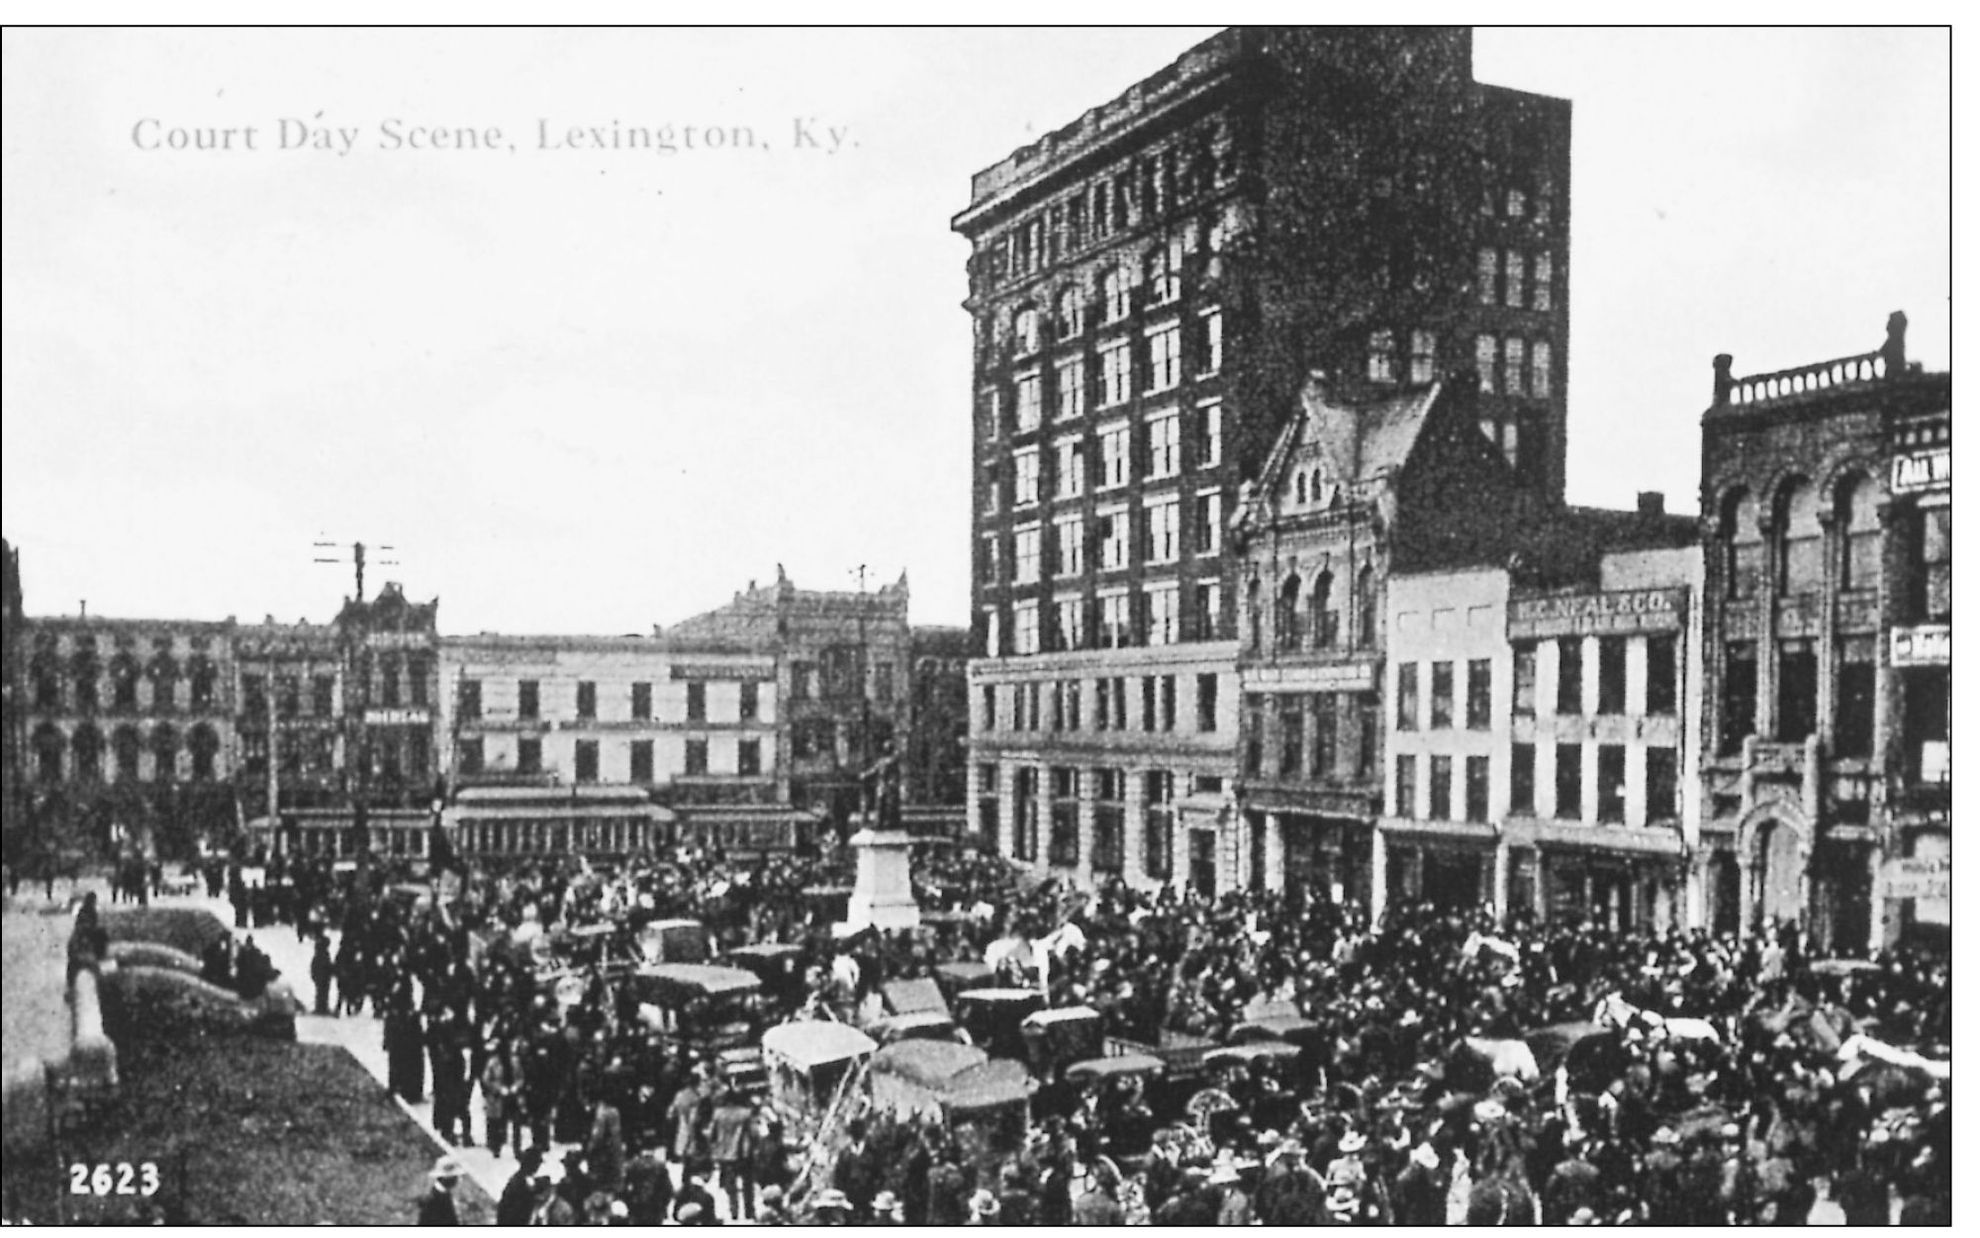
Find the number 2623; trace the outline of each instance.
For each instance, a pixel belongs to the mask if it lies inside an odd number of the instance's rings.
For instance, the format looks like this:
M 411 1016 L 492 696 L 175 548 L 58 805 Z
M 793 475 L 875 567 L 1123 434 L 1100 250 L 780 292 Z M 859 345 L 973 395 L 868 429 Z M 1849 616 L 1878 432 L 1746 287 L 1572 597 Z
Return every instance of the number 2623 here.
M 78 1196 L 151 1196 L 161 1188 L 161 1178 L 156 1162 L 147 1162 L 136 1164 L 126 1162 L 92 1164 L 77 1162 L 68 1166 L 70 1194 Z

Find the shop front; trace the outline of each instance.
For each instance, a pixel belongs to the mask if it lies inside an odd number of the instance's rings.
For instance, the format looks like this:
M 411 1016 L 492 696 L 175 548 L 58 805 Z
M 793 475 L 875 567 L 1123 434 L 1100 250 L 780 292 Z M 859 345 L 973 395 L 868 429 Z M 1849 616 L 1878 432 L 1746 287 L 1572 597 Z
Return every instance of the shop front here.
M 1411 905 L 1427 905 L 1442 911 L 1468 911 L 1496 905 L 1497 857 L 1502 839 L 1490 826 L 1391 819 L 1382 825 L 1382 845 L 1386 852 L 1386 908 L 1392 913 Z
M 1283 842 L 1284 887 L 1290 899 L 1370 905 L 1372 874 L 1373 824 L 1371 820 L 1289 812 L 1278 815 Z

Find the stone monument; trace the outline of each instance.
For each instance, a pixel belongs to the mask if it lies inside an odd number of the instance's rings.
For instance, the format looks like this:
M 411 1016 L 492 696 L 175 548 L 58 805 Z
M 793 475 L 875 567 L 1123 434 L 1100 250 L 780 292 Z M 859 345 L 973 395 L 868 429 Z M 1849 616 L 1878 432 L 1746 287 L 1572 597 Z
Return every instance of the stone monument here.
M 868 928 L 889 931 L 919 926 L 920 916 L 911 885 L 911 837 L 900 826 L 900 787 L 897 757 L 889 755 L 868 771 L 863 780 L 875 784 L 871 797 L 877 801 L 877 820 L 856 832 L 849 841 L 857 856 L 855 882 L 842 932 L 849 933 Z

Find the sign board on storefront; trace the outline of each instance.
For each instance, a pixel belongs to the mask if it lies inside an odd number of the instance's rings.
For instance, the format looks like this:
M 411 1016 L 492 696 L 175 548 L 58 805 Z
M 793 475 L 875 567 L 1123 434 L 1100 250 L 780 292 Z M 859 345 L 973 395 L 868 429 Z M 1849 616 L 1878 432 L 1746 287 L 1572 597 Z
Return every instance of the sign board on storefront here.
M 1892 461 L 1891 488 L 1893 493 L 1900 494 L 1951 487 L 1951 451 L 1947 448 L 1899 456 Z
M 1891 664 L 1895 667 L 1950 665 L 1951 630 L 1949 625 L 1917 625 L 1910 627 L 1893 629 L 1891 633 Z
M 1895 899 L 1916 899 L 1941 900 L 1950 898 L 1950 857 L 1900 858 L 1886 862 L 1885 873 L 1888 897 Z
M 1508 607 L 1507 638 L 1518 639 L 1678 630 L 1682 625 L 1689 592 L 1683 587 L 1656 589 L 1581 593 L 1510 599 Z
M 405 707 L 401 708 L 375 708 L 367 710 L 365 714 L 366 725 L 386 726 L 399 725 L 426 725 L 428 721 L 428 711 L 422 707 Z
M 675 681 L 690 680 L 742 680 L 765 681 L 773 679 L 775 674 L 774 667 L 760 664 L 718 663 L 713 664 L 679 663 L 670 667 L 670 678 Z
M 1376 685 L 1375 664 L 1368 659 L 1355 662 L 1311 667 L 1261 667 L 1246 670 L 1245 678 L 1248 685 L 1309 691 L 1373 691 Z

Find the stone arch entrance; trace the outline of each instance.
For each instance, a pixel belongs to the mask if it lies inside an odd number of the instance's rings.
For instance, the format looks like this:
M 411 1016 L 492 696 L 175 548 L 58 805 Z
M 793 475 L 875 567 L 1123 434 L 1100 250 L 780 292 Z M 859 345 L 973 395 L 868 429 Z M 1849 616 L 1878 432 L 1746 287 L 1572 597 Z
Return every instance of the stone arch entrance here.
M 1763 926 L 1771 922 L 1807 924 L 1810 908 L 1810 827 L 1797 812 L 1778 802 L 1757 807 L 1741 825 L 1739 859 L 1742 875 L 1742 923 L 1750 928 Z

